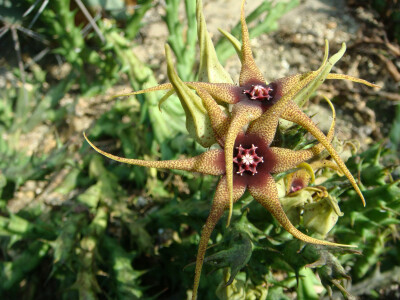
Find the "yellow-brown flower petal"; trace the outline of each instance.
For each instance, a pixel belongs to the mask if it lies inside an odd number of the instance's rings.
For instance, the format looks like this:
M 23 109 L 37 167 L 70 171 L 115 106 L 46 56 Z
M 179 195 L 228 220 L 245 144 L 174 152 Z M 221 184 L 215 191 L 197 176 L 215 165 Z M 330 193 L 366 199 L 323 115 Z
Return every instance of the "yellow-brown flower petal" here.
M 253 84 L 265 84 L 266 82 L 261 72 L 255 63 L 250 45 L 250 41 L 249 34 L 245 18 L 245 9 L 244 11 L 245 4 L 245 0 L 243 0 L 241 8 L 241 16 L 240 21 L 241 19 L 242 33 L 242 48 L 241 52 L 242 52 L 241 58 L 242 66 L 239 79 L 239 85 L 242 86 Z
M 195 82 L 187 82 L 188 85 L 199 87 L 206 91 L 218 102 L 222 104 L 224 103 L 233 104 L 247 98 L 242 95 L 242 88 L 232 84 L 226 83 L 217 83 Z
M 229 209 L 229 213 L 227 222 L 227 226 L 229 226 L 232 213 L 233 198 L 233 158 L 234 146 L 236 138 L 245 125 L 256 119 L 260 117 L 262 113 L 262 107 L 255 105 L 243 104 L 242 102 L 237 104 L 233 107 L 232 116 L 230 126 L 226 135 L 224 149 L 225 154 L 226 174 L 228 187 L 229 201 L 230 204 Z
M 247 133 L 256 134 L 265 140 L 268 144 L 272 143 L 274 137 L 276 132 L 278 121 L 285 109 L 291 99 L 295 96 L 306 86 L 316 78 L 318 74 L 314 72 L 310 72 L 310 73 L 292 76 L 279 80 L 273 83 L 275 95 L 274 95 L 276 103 L 270 107 L 257 119 L 250 124 Z
M 206 222 L 202 230 L 201 235 L 198 251 L 196 259 L 196 263 L 194 283 L 193 289 L 192 300 L 197 300 L 197 292 L 200 280 L 201 273 L 205 255 L 209 239 L 214 228 L 217 223 L 221 217 L 225 209 L 229 207 L 226 176 L 223 176 L 220 180 L 216 190 L 211 210 Z M 237 201 L 243 194 L 245 190 L 245 185 L 235 185 L 233 193 L 233 201 Z
M 183 170 L 202 173 L 212 175 L 221 175 L 225 173 L 224 154 L 222 150 L 218 149 L 214 150 L 210 150 L 193 158 L 175 160 L 155 161 L 150 161 L 135 159 L 125 158 L 110 154 L 100 149 L 93 144 L 87 137 L 84 132 L 84 137 L 89 144 L 94 150 L 103 155 L 113 160 L 123 163 L 147 167 L 154 168 L 159 168 L 172 169 Z
M 221 146 L 223 146 L 225 138 L 226 133 L 229 127 L 230 119 L 226 114 L 227 112 L 222 109 L 206 90 L 196 85 L 188 82 L 187 86 L 195 90 L 201 99 L 206 110 L 208 115 L 217 140 Z
M 272 147 L 271 150 L 276 156 L 277 162 L 273 169 L 272 168 L 271 173 L 278 173 L 283 172 L 296 167 L 300 163 L 306 161 L 319 154 L 325 149 L 324 144 L 320 143 L 308 149 L 295 151 L 288 149 Z M 326 138 L 327 138 L 328 142 L 332 141 L 334 135 L 334 131 L 336 120 L 336 113 L 333 105 L 328 98 L 324 97 L 330 106 L 332 110 L 332 120 L 331 125 Z
M 112 98 L 125 97 L 135 95 L 142 94 L 150 92 L 165 90 L 169 90 L 173 89 L 173 87 L 171 83 L 167 83 L 152 87 L 137 91 L 135 91 L 123 94 L 114 95 Z
M 286 230 L 296 238 L 308 243 L 322 245 L 344 247 L 355 247 L 357 246 L 350 245 L 338 244 L 326 241 L 316 239 L 308 236 L 304 234 L 295 228 L 286 215 L 283 209 L 279 200 L 277 191 L 276 184 L 272 176 L 266 176 L 257 184 L 253 184 L 248 187 L 249 191 L 253 198 L 269 211 Z
M 312 121 L 294 102 L 290 102 L 287 108 L 281 117 L 287 120 L 295 123 L 302 126 L 316 138 L 327 150 L 343 172 L 349 180 L 355 190 L 362 200 L 364 207 L 365 205 L 365 200 L 353 176 L 350 172 L 333 147 L 326 137 Z
M 310 180 L 312 184 L 315 180 L 314 170 L 312 168 L 309 164 L 303 162 L 296 167 L 301 169 L 298 170 L 290 174 L 286 177 L 286 194 L 290 194 L 291 193 L 296 192 L 308 186 L 310 182 Z
M 355 77 L 343 74 L 341 74 L 331 73 L 327 75 L 326 79 L 346 80 L 348 80 L 354 82 L 359 83 L 372 87 L 376 88 L 380 88 L 381 87 L 377 85 L 369 82 L 365 80 Z

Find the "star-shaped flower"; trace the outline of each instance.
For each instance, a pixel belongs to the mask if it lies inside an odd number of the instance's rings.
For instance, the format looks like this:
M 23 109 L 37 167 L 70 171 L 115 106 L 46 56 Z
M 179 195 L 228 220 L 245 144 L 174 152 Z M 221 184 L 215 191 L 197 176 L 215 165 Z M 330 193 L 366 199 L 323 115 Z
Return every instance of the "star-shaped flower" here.
M 228 193 L 230 204 L 229 208 L 228 225 L 232 214 L 233 192 L 233 166 L 231 162 L 236 138 L 244 126 L 249 125 L 252 130 L 265 140 L 271 142 L 275 134 L 279 119 L 290 121 L 302 126 L 318 140 L 327 150 L 343 173 L 347 177 L 365 205 L 365 200 L 353 176 L 349 171 L 327 138 L 316 125 L 300 108 L 308 99 L 311 94 L 327 79 L 345 79 L 375 87 L 377 86 L 361 79 L 341 74 L 330 74 L 332 67 L 343 55 L 345 51 L 345 45 L 334 55 L 328 61 L 328 54 L 329 50 L 327 41 L 323 62 L 318 70 L 279 79 L 267 84 L 265 79 L 255 62 L 250 46 L 249 35 L 245 18 L 244 5 L 246 1 L 242 1 L 241 12 L 242 38 L 242 46 L 234 37 L 223 31 L 222 32 L 229 38 L 239 54 L 242 65 L 239 80 L 239 85 L 223 82 L 218 83 L 204 82 L 181 82 L 177 75 L 170 68 L 169 75 L 171 82 L 143 90 L 119 96 L 134 95 L 159 90 L 170 90 L 167 97 L 173 92 L 177 93 L 183 103 L 190 96 L 188 90 L 182 91 L 184 85 L 196 91 L 201 100 L 208 115 L 215 139 L 225 149 L 225 159 Z M 232 106 L 230 114 L 220 106 L 228 104 Z M 166 47 L 167 61 L 171 60 L 169 47 Z
M 326 148 L 341 170 L 347 177 L 364 202 L 364 198 L 353 177 L 331 144 L 334 132 L 335 118 L 326 137 L 300 108 L 309 97 L 325 79 L 346 79 L 372 86 L 374 85 L 361 79 L 339 74 L 330 74 L 331 69 L 344 53 L 345 49 L 344 44 L 339 52 L 328 59 L 328 46 L 326 42 L 325 55 L 321 67 L 315 71 L 291 76 L 276 80 L 268 84 L 255 63 L 249 43 L 249 35 L 245 18 L 243 0 L 241 10 L 242 44 L 228 34 L 223 33 L 229 38 L 239 54 L 242 66 L 238 85 L 226 81 L 216 82 L 209 77 L 211 82 L 182 82 L 174 71 L 169 46 L 166 47 L 169 83 L 125 95 L 132 95 L 159 90 L 169 90 L 161 102 L 174 93 L 178 95 L 185 110 L 188 130 L 201 145 L 207 147 L 217 142 L 222 149 L 209 150 L 198 156 L 186 159 L 163 161 L 147 161 L 120 157 L 104 152 L 95 146 L 85 137 L 89 144 L 98 152 L 111 159 L 124 163 L 148 167 L 185 170 L 205 174 L 220 176 L 210 213 L 202 231 L 196 262 L 193 296 L 195 300 L 208 241 L 216 224 L 226 209 L 229 209 L 228 224 L 232 213 L 232 206 L 243 194 L 247 188 L 253 198 L 269 211 L 287 231 L 300 240 L 315 244 L 346 247 L 348 246 L 315 239 L 304 234 L 294 227 L 283 210 L 279 200 L 276 184 L 271 175 L 289 170 L 310 159 Z M 279 119 L 284 119 L 301 125 L 321 143 L 306 150 L 294 151 L 290 149 L 271 147 L 278 127 Z M 203 45 L 210 42 L 204 35 L 204 30 L 199 30 L 199 39 Z M 221 67 L 213 61 L 209 65 L 208 70 L 218 69 Z M 200 28 L 204 28 L 203 19 L 198 10 L 198 21 Z M 212 53 L 208 56 L 203 53 L 201 62 L 212 57 Z M 200 0 L 196 4 L 201 8 Z M 214 48 L 206 47 L 211 52 Z
M 350 246 L 320 240 L 307 236 L 295 228 L 287 217 L 280 203 L 277 188 L 272 174 L 284 172 L 293 168 L 319 154 L 324 148 L 322 143 L 305 150 L 294 151 L 289 149 L 270 146 L 273 139 L 267 139 L 251 126 L 247 130 L 239 133 L 234 144 L 234 150 L 229 163 L 232 167 L 231 176 L 233 180 L 232 188 L 233 196 L 233 202 L 237 201 L 244 193 L 247 188 L 253 198 L 269 211 L 287 231 L 297 238 L 308 243 L 324 245 L 349 247 Z M 148 167 L 183 170 L 205 174 L 221 176 L 215 194 L 210 213 L 204 226 L 202 232 L 197 256 L 193 295 L 195 300 L 201 272 L 208 241 L 214 228 L 226 209 L 230 207 L 226 162 L 226 148 L 209 150 L 195 157 L 177 160 L 157 161 L 149 161 L 119 157 L 103 151 L 97 147 L 84 136 L 88 143 L 99 153 L 109 158 L 119 162 Z M 333 114 L 333 122 L 326 139 L 330 142 L 334 133 L 335 114 Z M 270 120 L 266 119 L 263 127 L 269 127 Z M 275 117 L 272 113 L 269 118 L 274 119 Z

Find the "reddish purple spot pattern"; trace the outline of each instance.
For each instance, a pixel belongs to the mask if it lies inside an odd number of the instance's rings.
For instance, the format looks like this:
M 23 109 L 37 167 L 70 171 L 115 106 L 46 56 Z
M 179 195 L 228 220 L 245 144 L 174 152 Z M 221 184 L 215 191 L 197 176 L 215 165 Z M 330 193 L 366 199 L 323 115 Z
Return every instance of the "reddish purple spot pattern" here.
M 248 95 L 251 100 L 261 100 L 259 101 L 266 100 L 270 100 L 274 97 L 270 94 L 273 90 L 270 86 L 260 85 L 262 84 L 259 84 L 255 85 L 251 85 L 251 88 L 249 89 L 244 89 L 242 93 Z
M 257 172 L 256 168 L 259 163 L 263 163 L 263 157 L 259 157 L 256 152 L 257 147 L 252 144 L 251 148 L 247 149 L 242 147 L 241 143 L 236 149 L 238 150 L 238 151 L 237 155 L 233 158 L 233 162 L 237 164 L 238 168 L 238 170 L 236 173 L 242 176 L 245 171 L 251 172 L 252 175 L 254 175 L 259 172 Z
M 248 185 L 258 186 L 271 172 L 272 169 L 276 166 L 277 162 L 276 157 L 264 140 L 255 134 L 239 134 L 235 142 L 235 146 L 233 158 L 234 172 L 233 177 L 235 186 Z M 253 165 L 249 164 L 249 166 L 246 171 L 246 163 L 241 161 L 242 170 L 239 163 L 235 162 L 235 157 L 238 162 L 242 160 L 238 159 L 247 153 L 244 150 L 247 150 L 249 155 L 246 159 L 253 158 Z M 239 155 L 241 147 L 243 150 L 242 154 Z M 258 164 L 254 162 L 258 160 Z M 246 161 L 251 162 L 251 159 Z M 256 167 L 252 168 L 252 166 Z

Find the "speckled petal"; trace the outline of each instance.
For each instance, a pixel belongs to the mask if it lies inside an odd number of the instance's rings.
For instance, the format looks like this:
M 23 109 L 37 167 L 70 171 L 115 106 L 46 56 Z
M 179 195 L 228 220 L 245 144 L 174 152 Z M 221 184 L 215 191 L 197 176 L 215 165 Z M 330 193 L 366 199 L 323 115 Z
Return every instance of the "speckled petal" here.
M 197 292 L 199 284 L 202 268 L 207 247 L 212 231 L 224 212 L 229 206 L 227 184 L 225 175 L 220 180 L 215 193 L 213 202 L 211 210 L 206 222 L 202 230 L 201 235 L 196 261 L 195 275 L 193 289 L 192 300 L 197 299 Z M 245 185 L 236 184 L 233 191 L 233 201 L 237 201 L 243 194 L 245 190 Z
M 158 168 L 173 169 L 190 171 L 213 175 L 221 175 L 225 173 L 224 153 L 221 149 L 211 150 L 192 158 L 176 160 L 154 161 L 149 161 L 136 159 L 132 159 L 120 157 L 113 155 L 102 150 L 98 148 L 88 139 L 84 132 L 84 136 L 86 140 L 94 150 L 103 155 L 113 160 L 123 163 L 147 167 Z
M 298 239 L 308 243 L 314 244 L 331 246 L 348 247 L 357 247 L 350 245 L 338 244 L 326 241 L 316 239 L 308 236 L 304 234 L 295 228 L 286 215 L 282 207 L 278 197 L 278 193 L 277 189 L 276 184 L 272 176 L 265 176 L 259 183 L 250 185 L 248 188 L 250 193 L 254 198 L 258 202 L 271 213 L 284 228 L 291 234 Z
M 222 109 L 207 91 L 197 85 L 192 84 L 188 82 L 187 86 L 195 90 L 203 102 L 203 104 L 207 111 L 210 121 L 218 142 L 222 146 L 224 142 L 226 133 L 229 127 L 230 119 Z
M 275 136 L 279 119 L 279 115 L 276 111 L 272 108 L 263 113 L 261 117 L 251 123 L 248 128 L 246 134 L 255 134 L 259 136 L 264 140 L 267 145 L 271 144 Z
M 222 103 L 234 104 L 246 98 L 247 97 L 243 96 L 242 89 L 241 87 L 231 84 L 227 83 L 216 83 L 194 82 L 187 82 L 188 85 L 199 87 L 203 89 L 209 93 L 217 102 Z
M 271 171 L 271 173 L 278 173 L 283 172 L 296 167 L 300 163 L 306 161 L 319 154 L 325 149 L 324 144 L 320 143 L 308 149 L 296 151 L 282 148 L 272 147 L 271 150 L 275 155 L 277 160 L 277 163 Z M 328 132 L 327 137 L 328 142 L 332 141 L 334 135 L 334 131 L 336 120 L 336 114 L 333 105 L 329 99 L 325 98 L 332 110 L 332 120 L 330 128 Z
M 239 85 L 242 86 L 253 84 L 265 84 L 266 82 L 261 72 L 255 63 L 250 45 L 250 41 L 249 34 L 245 18 L 245 9 L 244 11 L 245 4 L 245 0 L 243 0 L 241 8 L 241 15 L 242 37 L 242 48 L 241 52 L 242 52 L 241 58 L 242 66 L 239 81 Z
M 229 198 L 229 214 L 227 224 L 229 227 L 230 220 L 232 213 L 232 206 L 233 184 L 233 157 L 234 147 L 235 141 L 238 135 L 242 130 L 243 126 L 256 119 L 261 116 L 262 112 L 261 106 L 255 105 L 251 105 L 245 104 L 241 102 L 235 105 L 232 112 L 232 117 L 231 121 L 230 126 L 226 135 L 224 148 L 225 154 L 226 173 L 228 186 Z
M 327 150 L 338 165 L 344 174 L 349 180 L 355 190 L 362 200 L 365 207 L 365 200 L 353 176 L 348 169 L 327 138 L 312 121 L 295 103 L 291 102 L 281 117 L 289 121 L 291 121 L 303 127 L 315 137 Z
M 173 89 L 173 87 L 171 83 L 166 83 L 164 84 L 163 84 L 145 89 L 128 93 L 115 95 L 111 98 L 123 97 L 135 95 L 142 94 L 150 92 L 165 90 L 169 90 Z
M 381 87 L 377 85 L 369 82 L 365 80 L 355 77 L 343 74 L 341 74 L 331 73 L 327 75 L 326 79 L 346 80 L 348 80 L 354 82 L 359 83 L 372 87 L 376 88 L 380 88 Z
M 272 83 L 275 90 L 274 100 L 276 103 L 266 110 L 263 115 L 251 123 L 247 131 L 248 133 L 257 134 L 267 142 L 271 144 L 276 132 L 278 121 L 281 115 L 286 109 L 286 107 L 291 99 L 296 95 L 306 86 L 315 79 L 318 74 L 313 72 L 312 72 L 298 76 L 290 76 L 276 81 Z

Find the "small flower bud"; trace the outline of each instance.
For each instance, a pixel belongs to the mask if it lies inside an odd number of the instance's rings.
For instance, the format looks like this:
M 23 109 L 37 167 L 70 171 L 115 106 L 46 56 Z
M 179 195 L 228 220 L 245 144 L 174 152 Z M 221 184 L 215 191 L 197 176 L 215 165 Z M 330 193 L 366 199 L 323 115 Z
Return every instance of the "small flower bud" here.
M 336 199 L 329 196 L 326 198 L 322 199 L 316 203 L 312 203 L 305 205 L 304 210 L 303 219 L 303 223 L 305 227 L 313 231 L 325 236 L 333 227 L 337 223 L 338 217 L 343 215 L 338 206 Z

